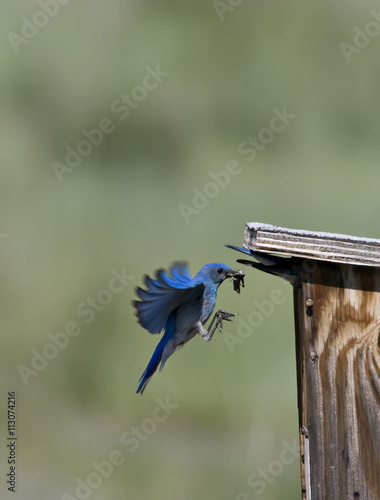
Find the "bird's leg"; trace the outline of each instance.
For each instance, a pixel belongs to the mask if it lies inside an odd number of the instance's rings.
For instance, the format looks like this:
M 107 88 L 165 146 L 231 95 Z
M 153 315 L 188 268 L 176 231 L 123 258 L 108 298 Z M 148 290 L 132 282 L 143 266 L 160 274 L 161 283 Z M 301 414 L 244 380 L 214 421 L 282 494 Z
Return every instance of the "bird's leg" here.
M 210 338 L 211 339 L 217 328 L 218 328 L 221 333 L 223 326 L 223 320 L 231 322 L 232 321 L 232 317 L 236 316 L 236 313 L 229 313 L 223 310 L 218 310 L 215 314 L 210 324 L 208 329 Z M 215 321 L 215 326 L 214 324 Z
M 229 318 L 236 316 L 236 313 L 229 313 L 223 310 L 218 310 L 215 314 L 209 326 L 207 331 L 199 321 L 198 328 L 199 332 L 205 341 L 210 341 L 212 338 L 217 328 L 218 328 L 221 333 L 223 326 L 223 320 L 228 321 L 233 321 Z

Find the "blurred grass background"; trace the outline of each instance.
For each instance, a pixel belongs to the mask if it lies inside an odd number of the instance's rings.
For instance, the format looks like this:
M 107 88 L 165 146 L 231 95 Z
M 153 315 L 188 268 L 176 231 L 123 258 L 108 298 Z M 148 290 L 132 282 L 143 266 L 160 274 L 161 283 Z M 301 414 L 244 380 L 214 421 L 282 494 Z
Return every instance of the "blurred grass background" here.
M 300 498 L 299 465 L 297 459 L 267 481 L 263 493 L 248 483 L 248 477 L 278 460 L 282 449 L 298 435 L 292 297 L 290 285 L 248 269 L 245 288 L 239 297 L 228 283 L 219 290 L 218 305 L 246 319 L 256 308 L 252 301 L 266 301 L 274 289 L 282 290 L 285 299 L 232 353 L 221 334 L 207 344 L 197 337 L 172 357 L 161 374 L 154 377 L 143 397 L 135 395 L 138 380 L 158 340 L 137 325 L 131 301 L 143 275 L 177 260 L 188 260 L 193 274 L 206 262 L 220 261 L 233 266 L 237 255 L 222 246 L 226 243 L 241 244 L 245 221 L 260 221 L 288 227 L 380 237 L 376 222 L 379 211 L 380 100 L 378 96 L 380 69 L 378 54 L 380 37 L 375 37 L 347 63 L 339 44 L 354 43 L 355 25 L 363 30 L 378 7 L 377 2 L 242 2 L 219 16 L 212 1 L 174 2 L 86 1 L 59 5 L 59 12 L 15 51 L 8 37 L 11 32 L 21 36 L 24 23 L 42 9 L 36 1 L 5 2 L 1 19 L 1 170 L 0 198 L 2 207 L 0 256 L 3 339 L 1 354 L 1 476 L 7 471 L 5 444 L 7 391 L 18 391 L 18 498 L 30 500 L 75 497 L 76 479 L 84 480 L 113 450 L 121 450 L 125 461 L 89 495 L 91 499 L 289 499 Z M 66 146 L 76 147 L 84 129 L 93 130 L 103 118 L 110 118 L 116 128 L 70 173 L 65 173 L 60 183 L 51 165 L 55 162 L 65 163 Z M 20 364 L 31 367 L 32 349 L 41 352 L 52 334 L 62 331 L 68 321 L 75 321 L 82 331 L 25 386 L 17 370 Z M 203 192 L 212 172 L 224 171 L 229 160 L 237 161 L 241 169 L 209 204 L 186 222 L 178 206 L 192 205 L 195 187 Z M 78 305 L 108 286 L 113 270 L 122 271 L 135 278 L 88 324 L 77 313 Z M 269 125 L 275 107 L 297 116 L 250 163 L 237 146 Z M 148 65 L 170 74 L 122 121 L 110 104 L 142 83 Z M 153 416 L 157 398 L 179 405 L 132 453 L 120 443 L 120 436 Z M 238 321 L 225 328 L 236 337 Z M 1 497 L 8 493 L 3 479 Z

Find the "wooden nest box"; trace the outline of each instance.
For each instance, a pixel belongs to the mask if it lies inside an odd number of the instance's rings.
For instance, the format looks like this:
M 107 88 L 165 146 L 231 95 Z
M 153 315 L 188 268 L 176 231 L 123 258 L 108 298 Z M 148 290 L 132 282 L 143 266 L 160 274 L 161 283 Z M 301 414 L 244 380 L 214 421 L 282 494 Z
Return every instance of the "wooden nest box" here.
M 301 454 L 302 498 L 316 500 L 339 499 L 380 500 L 380 240 L 328 233 L 295 230 L 257 223 L 247 223 L 245 229 L 244 246 L 261 257 L 264 264 L 250 264 L 264 271 L 283 277 L 292 283 L 294 291 L 294 302 L 298 395 Z M 272 255 L 276 255 L 272 263 L 264 260 Z

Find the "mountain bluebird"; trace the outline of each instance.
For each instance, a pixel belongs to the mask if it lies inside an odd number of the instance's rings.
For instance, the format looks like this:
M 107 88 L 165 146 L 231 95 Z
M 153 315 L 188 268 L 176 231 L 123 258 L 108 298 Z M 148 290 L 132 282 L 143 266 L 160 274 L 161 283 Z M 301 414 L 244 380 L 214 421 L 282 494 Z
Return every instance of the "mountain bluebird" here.
M 223 324 L 223 320 L 229 321 L 236 315 L 220 310 L 216 312 L 208 330 L 203 326 L 211 315 L 215 305 L 218 287 L 226 278 L 234 278 L 234 289 L 239 292 L 240 282 L 244 287 L 244 273 L 240 271 L 234 271 L 228 266 L 218 263 L 206 264 L 192 280 L 185 262 L 177 262 L 172 265 L 169 276 L 163 269 L 158 270 L 154 279 L 145 275 L 146 290 L 138 287 L 136 292 L 141 301 L 133 301 L 139 322 L 151 335 L 165 331 L 139 381 L 137 392 L 142 394 L 150 380 L 160 364 L 160 372 L 170 356 L 198 333 L 202 336 L 205 341 L 210 341 L 217 327 L 221 331 Z

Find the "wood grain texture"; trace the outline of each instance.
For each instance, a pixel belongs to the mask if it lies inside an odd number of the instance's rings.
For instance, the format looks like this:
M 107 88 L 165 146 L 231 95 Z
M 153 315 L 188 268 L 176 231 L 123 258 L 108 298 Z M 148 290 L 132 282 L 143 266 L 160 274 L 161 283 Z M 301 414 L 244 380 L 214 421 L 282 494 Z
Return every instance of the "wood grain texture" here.
M 317 232 L 284 228 L 261 223 L 247 223 L 245 227 L 244 239 L 244 243 L 247 248 L 264 253 L 272 253 L 318 260 L 331 261 L 341 263 L 349 263 L 359 265 L 380 266 L 380 240 L 333 233 L 321 232 Z
M 307 429 L 309 439 L 311 496 L 313 500 L 339 499 L 380 500 L 380 269 L 354 265 L 334 264 L 326 262 L 315 262 L 315 266 L 309 267 L 307 272 L 300 269 L 300 283 L 294 287 L 299 418 L 300 426 Z M 305 465 L 301 464 L 302 486 L 306 490 Z M 301 436 L 301 452 L 304 453 L 304 436 Z M 304 490 L 302 498 L 307 498 Z

